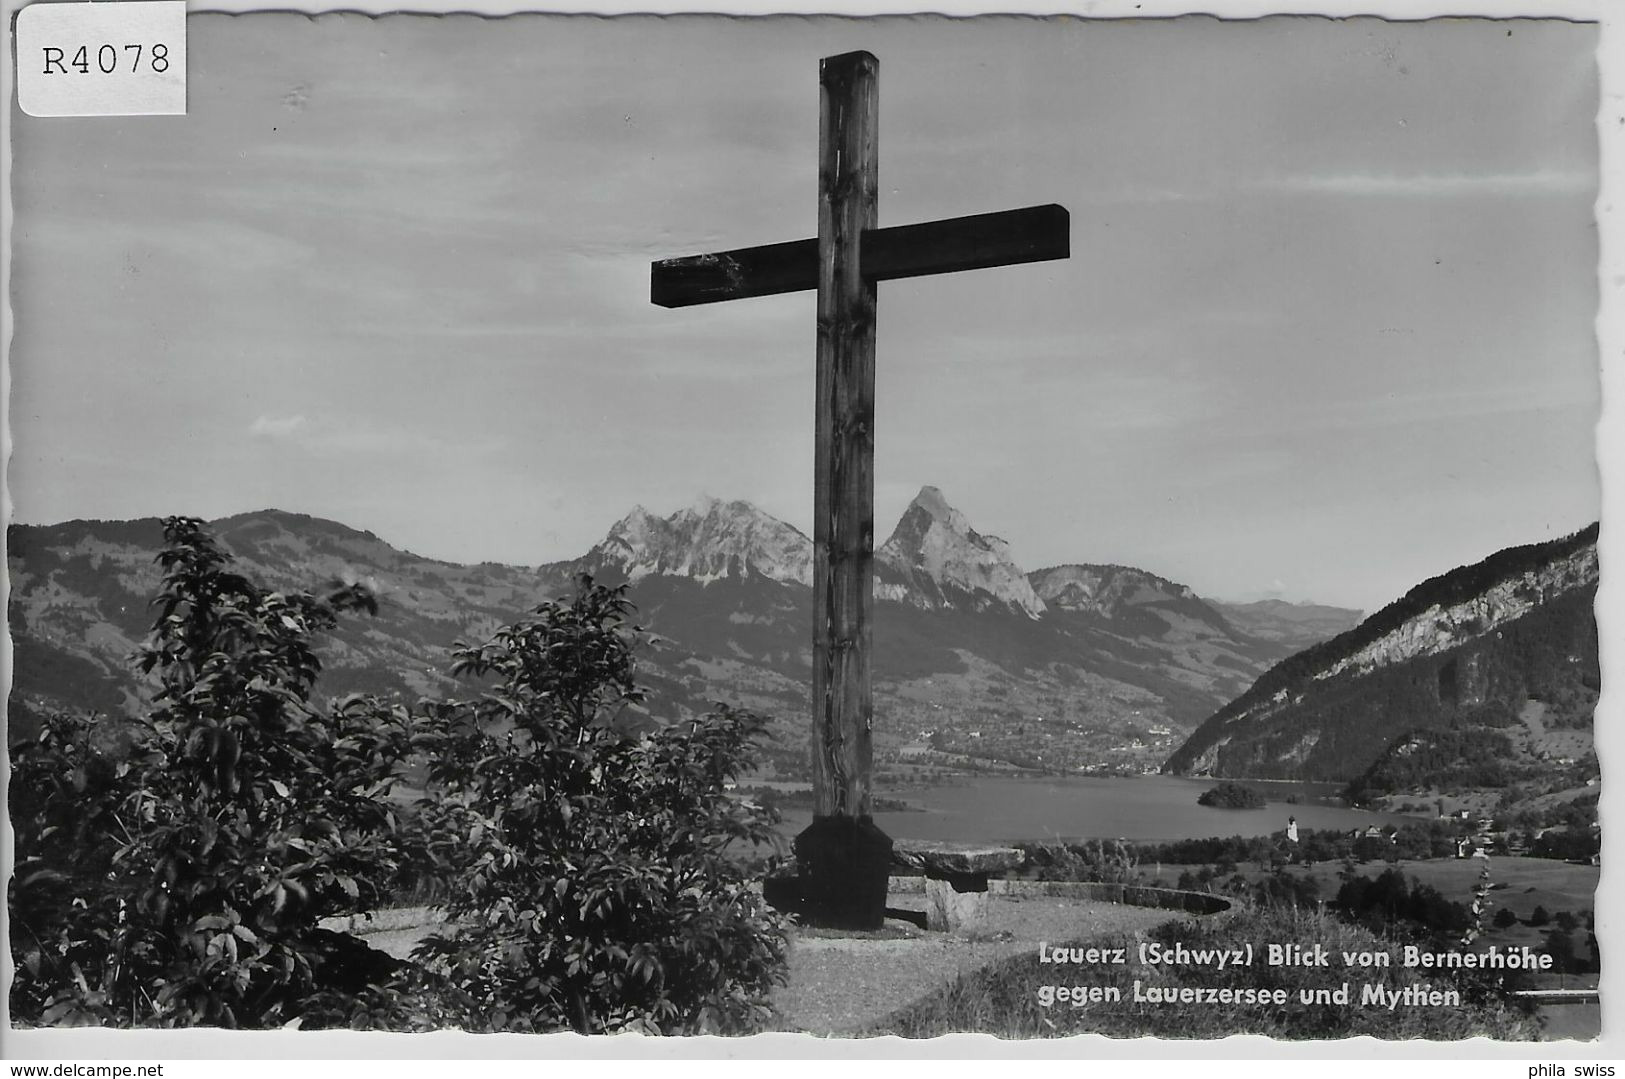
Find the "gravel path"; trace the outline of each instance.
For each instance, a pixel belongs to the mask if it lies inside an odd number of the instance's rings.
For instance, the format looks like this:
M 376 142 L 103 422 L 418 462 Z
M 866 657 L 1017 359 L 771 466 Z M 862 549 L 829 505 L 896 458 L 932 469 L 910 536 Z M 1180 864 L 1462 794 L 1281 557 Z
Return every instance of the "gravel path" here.
M 778 1029 L 824 1035 L 850 1034 L 971 971 L 1014 954 L 1036 951 L 1039 942 L 1062 943 L 1105 932 L 1145 930 L 1179 916 L 1178 912 L 1071 898 L 1008 895 L 990 894 L 984 922 L 975 932 L 950 934 L 922 930 L 905 921 L 891 920 L 877 933 L 841 933 L 813 930 L 793 930 L 790 941 L 788 984 L 775 991 L 772 1002 L 779 1016 Z M 423 907 L 379 912 L 372 920 L 333 919 L 323 924 L 329 929 L 361 931 L 368 944 L 401 958 L 408 957 L 413 946 L 431 930 L 437 916 Z M 889 907 L 923 912 L 925 899 L 918 891 L 890 895 Z
M 790 982 L 774 994 L 780 1029 L 824 1035 L 850 1034 L 948 983 L 958 976 L 1014 954 L 1036 950 L 1041 941 L 1060 943 L 1108 932 L 1145 930 L 1179 916 L 1177 912 L 1076 899 L 1035 896 L 990 896 L 984 924 L 973 934 L 926 933 L 905 922 L 889 921 L 880 933 L 835 934 L 800 931 L 792 935 L 789 962 Z M 917 893 L 890 896 L 889 905 L 903 909 L 923 910 L 922 897 Z

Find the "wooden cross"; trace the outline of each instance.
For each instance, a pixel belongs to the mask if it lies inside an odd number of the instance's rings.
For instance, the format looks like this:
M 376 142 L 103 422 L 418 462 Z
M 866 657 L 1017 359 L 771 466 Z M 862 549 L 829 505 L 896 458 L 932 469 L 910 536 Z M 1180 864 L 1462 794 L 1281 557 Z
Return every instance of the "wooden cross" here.
M 888 280 L 1069 257 L 1069 214 L 1058 204 L 889 228 L 878 228 L 878 60 L 864 51 L 821 60 L 819 193 L 817 238 L 654 262 L 651 279 L 651 302 L 670 308 L 812 289 L 817 291 L 813 693 L 815 818 L 813 827 L 797 839 L 797 852 L 816 889 L 838 904 L 858 885 L 853 875 L 872 877 L 878 872 L 881 907 L 890 845 L 871 823 L 872 716 L 870 615 L 873 603 L 873 432 L 876 284 Z M 827 921 L 878 926 L 881 913 L 870 894 L 853 914 Z M 833 855 L 824 858 L 802 841 L 821 826 L 834 828 Z M 867 842 L 863 828 L 884 840 L 885 854 L 867 858 L 853 850 Z

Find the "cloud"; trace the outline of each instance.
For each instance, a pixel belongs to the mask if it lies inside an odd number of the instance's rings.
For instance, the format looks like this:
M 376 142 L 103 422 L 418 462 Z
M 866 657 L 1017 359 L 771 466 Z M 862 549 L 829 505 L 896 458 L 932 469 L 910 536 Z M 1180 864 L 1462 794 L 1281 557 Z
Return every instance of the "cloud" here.
M 1541 169 L 1523 172 L 1484 173 L 1441 173 L 1408 175 L 1361 173 L 1286 176 L 1265 182 L 1262 186 L 1274 191 L 1360 196 L 1435 198 L 1481 195 L 1501 196 L 1582 194 L 1595 191 L 1599 182 L 1596 174 L 1588 170 Z
M 306 423 L 306 417 L 300 413 L 292 416 L 276 417 L 264 415 L 258 416 L 249 427 L 249 433 L 256 437 L 276 439 L 291 439 Z
M 252 437 L 277 443 L 279 454 L 291 447 L 319 458 L 369 457 L 398 458 L 407 455 L 433 455 L 454 452 L 478 455 L 493 452 L 500 444 L 497 439 L 463 437 L 449 440 L 424 428 L 383 422 L 364 416 L 352 415 L 342 420 L 323 416 L 308 418 L 303 414 L 273 416 L 261 414 L 249 425 L 248 432 Z
M 408 432 L 384 429 L 375 423 L 362 419 L 340 425 L 322 417 L 310 422 L 304 414 L 273 416 L 261 414 L 249 425 L 249 433 L 254 437 L 295 445 L 314 453 L 326 455 L 349 453 L 396 453 L 410 448 L 416 440 Z
M 1210 179 L 1202 185 L 1183 188 L 1140 184 L 1120 189 L 1084 188 L 1068 195 L 1068 201 L 1073 204 L 1086 203 L 1104 206 L 1121 205 L 1125 206 L 1146 205 L 1211 203 L 1227 197 L 1231 192 L 1224 186 Z

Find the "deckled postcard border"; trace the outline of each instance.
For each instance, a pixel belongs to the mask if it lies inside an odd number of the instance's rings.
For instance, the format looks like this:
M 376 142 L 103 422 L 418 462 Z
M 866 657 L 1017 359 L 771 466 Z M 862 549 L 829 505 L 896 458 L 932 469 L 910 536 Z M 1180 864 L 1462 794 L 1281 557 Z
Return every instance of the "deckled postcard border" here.
M 455 1032 L 421 1035 L 199 1031 L 6 1030 L 2 1046 L 6 1057 L 196 1059 L 240 1057 L 366 1059 L 453 1057 L 476 1059 L 545 1058 L 893 1058 L 1038 1060 L 1055 1058 L 1229 1060 L 1266 1056 L 1299 1059 L 1617 1059 L 1625 1047 L 1625 1014 L 1608 1006 L 1625 992 L 1625 966 L 1612 947 L 1625 944 L 1618 857 L 1625 855 L 1625 831 L 1609 826 L 1625 817 L 1625 783 L 1604 781 L 1600 808 L 1605 856 L 1595 910 L 1603 958 L 1603 1038 L 1593 1043 L 1387 1042 L 1370 1039 L 1318 1043 L 1278 1042 L 1259 1036 L 1236 1036 L 1218 1042 L 1124 1041 L 1095 1036 L 1004 1043 L 988 1035 L 956 1035 L 923 1042 L 898 1039 L 828 1040 L 776 1033 L 745 1039 L 580 1038 L 576 1036 L 465 1035 Z M 199 0 L 188 12 L 393 13 L 553 14 L 880 15 L 1071 15 L 1094 19 L 1171 17 L 1189 13 L 1241 19 L 1273 15 L 1372 16 L 1405 21 L 1445 17 L 1564 19 L 1600 23 L 1598 129 L 1602 181 L 1596 216 L 1601 241 L 1599 271 L 1602 410 L 1597 445 L 1602 482 L 1601 581 L 1598 602 L 1604 689 L 1595 724 L 1597 750 L 1605 774 L 1625 758 L 1625 692 L 1615 678 L 1625 676 L 1625 583 L 1610 567 L 1625 565 L 1625 536 L 1618 507 L 1625 504 L 1625 235 L 1620 222 L 1625 186 L 1625 5 L 1599 0 L 1360 0 L 1272 3 L 1262 0 L 1079 0 L 1075 3 L 956 0 L 928 4 L 827 0 L 794 3 L 612 0 L 552 5 L 513 0 L 352 0 L 338 3 Z M 6 181 L 3 220 L 9 282 L 12 162 L 9 135 L 0 155 Z M 9 288 L 3 294 L 7 355 L 13 322 Z M 8 62 L 0 75 L 8 101 L 15 92 L 14 70 Z M 10 26 L 20 0 L 1 0 Z M 10 452 L 9 423 L 3 445 Z

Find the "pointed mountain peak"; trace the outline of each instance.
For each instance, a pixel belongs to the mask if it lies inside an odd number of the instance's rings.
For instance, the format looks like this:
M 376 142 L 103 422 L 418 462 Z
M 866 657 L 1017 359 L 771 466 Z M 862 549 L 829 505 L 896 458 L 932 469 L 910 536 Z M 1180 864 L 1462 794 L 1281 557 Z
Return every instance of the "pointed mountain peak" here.
M 945 519 L 957 513 L 949 504 L 939 488 L 929 485 L 922 487 L 911 503 L 912 506 L 921 508 L 935 518 Z
M 648 572 L 641 568 L 649 551 L 656 550 L 668 542 L 669 527 L 667 523 L 651 514 L 641 505 L 635 505 L 632 510 L 613 525 L 604 538 L 587 557 L 591 570 L 597 572 L 606 566 L 613 566 L 625 572 L 628 578 L 634 580 Z
M 664 522 L 649 512 L 640 503 L 613 525 L 606 537 L 606 542 L 618 539 L 633 542 L 644 539 L 662 528 Z
M 910 522 L 915 530 L 922 530 L 930 522 L 936 522 L 946 529 L 959 534 L 968 534 L 974 531 L 965 515 L 949 503 L 939 488 L 927 485 L 923 487 L 910 504 L 898 526 L 900 530 L 905 528 L 905 522 Z
M 924 486 L 905 511 L 889 539 L 877 553 L 877 596 L 927 608 L 966 606 L 974 610 L 1003 606 L 1037 618 L 1044 610 L 1044 602 L 1036 595 L 1024 572 L 1009 559 L 1007 545 L 997 537 L 976 532 L 964 514 L 950 505 L 938 487 Z
M 932 486 L 924 486 L 905 509 L 893 534 L 894 539 L 899 532 L 910 531 L 920 533 L 936 524 L 956 532 L 966 532 L 970 530 L 969 522 L 963 514 L 949 503 L 939 488 Z

